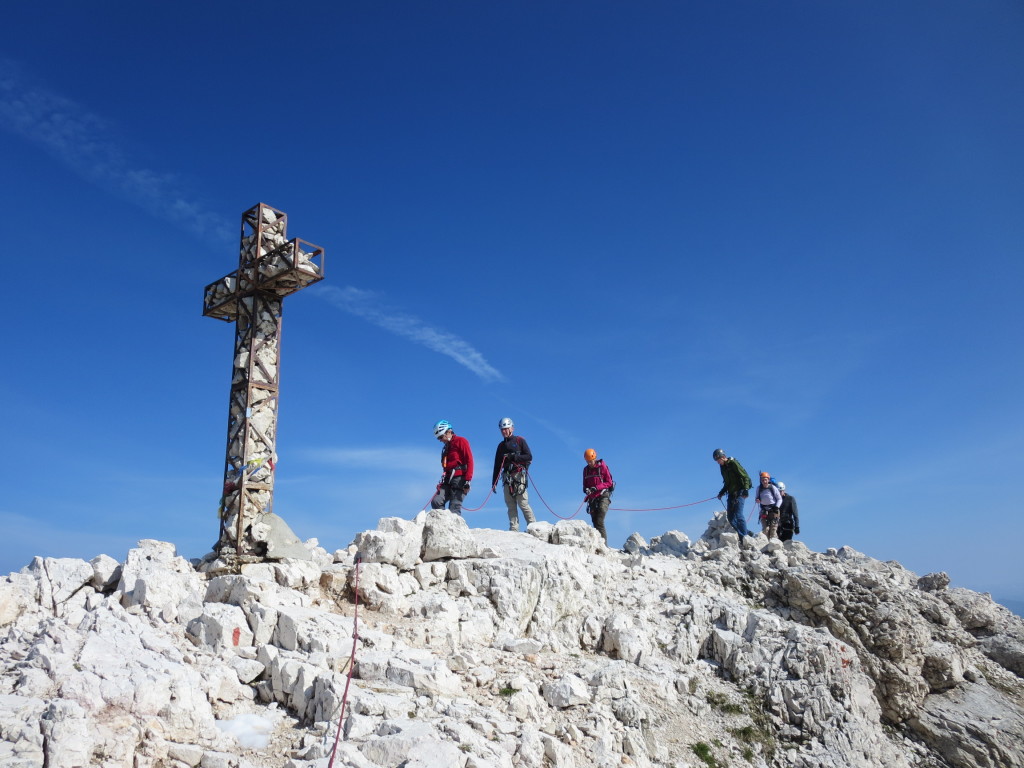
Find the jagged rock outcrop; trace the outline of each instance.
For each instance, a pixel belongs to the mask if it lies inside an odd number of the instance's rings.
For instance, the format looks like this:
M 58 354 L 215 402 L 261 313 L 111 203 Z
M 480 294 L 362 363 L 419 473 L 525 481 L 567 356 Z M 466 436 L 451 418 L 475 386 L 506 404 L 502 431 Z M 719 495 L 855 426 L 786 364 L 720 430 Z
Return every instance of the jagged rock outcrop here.
M 581 521 L 531 524 L 525 533 L 469 529 L 460 517 L 438 510 L 407 520 L 388 518 L 333 556 L 310 540 L 307 559 L 235 566 L 212 558 L 189 564 L 166 542 L 143 541 L 120 563 L 105 555 L 85 561 L 40 558 L 0 583 L 0 764 L 14 768 L 97 766 L 236 768 L 327 766 L 340 718 L 342 731 L 334 765 L 355 768 L 524 768 L 628 765 L 673 768 L 704 765 L 1007 768 L 1024 764 L 1024 622 L 982 594 L 951 588 L 945 573 L 917 577 L 896 563 L 877 561 L 846 547 L 815 554 L 800 543 L 738 538 L 719 515 L 696 542 L 673 530 L 648 541 L 634 533 L 621 551 L 607 549 L 594 529 Z

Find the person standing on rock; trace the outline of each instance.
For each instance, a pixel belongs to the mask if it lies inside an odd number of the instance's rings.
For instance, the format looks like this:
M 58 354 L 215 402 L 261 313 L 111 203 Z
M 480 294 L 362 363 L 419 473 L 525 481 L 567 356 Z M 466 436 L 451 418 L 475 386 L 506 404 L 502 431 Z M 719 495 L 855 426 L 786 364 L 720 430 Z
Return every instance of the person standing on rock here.
M 713 453 L 713 460 L 719 464 L 723 482 L 723 486 L 717 497 L 719 501 L 728 493 L 727 506 L 727 519 L 740 537 L 751 535 L 747 528 L 743 513 L 743 507 L 752 484 L 748 474 L 738 460 L 727 456 L 723 449 L 715 449 Z
M 431 502 L 431 509 L 444 509 L 447 503 L 450 512 L 461 515 L 463 500 L 469 491 L 474 469 L 473 457 L 469 443 L 466 438 L 455 435 L 451 424 L 446 419 L 436 423 L 433 429 L 435 437 L 444 444 L 441 452 L 442 476 L 435 495 Z
M 794 534 L 800 534 L 799 520 L 797 504 L 795 498 L 787 493 L 785 483 L 780 481 L 777 486 L 782 496 L 782 502 L 780 506 L 780 511 L 778 535 L 780 540 L 785 541 L 791 540 Z
M 759 520 L 762 524 L 762 531 L 769 539 L 777 537 L 780 515 L 780 508 L 783 498 L 778 488 L 772 483 L 770 473 L 762 471 L 759 476 L 759 485 L 756 498 L 761 507 Z
M 503 438 L 496 449 L 492 479 L 492 492 L 496 491 L 499 474 L 503 477 L 504 500 L 507 508 L 510 531 L 519 531 L 519 509 L 521 509 L 527 525 L 537 521 L 529 504 L 527 489 L 528 481 L 528 469 L 532 461 L 532 454 L 524 437 L 513 435 L 514 423 L 509 417 L 500 419 L 498 426 Z
M 602 459 L 597 458 L 596 450 L 589 448 L 583 453 L 586 464 L 583 470 L 583 486 L 588 512 L 591 516 L 593 525 L 599 532 L 607 546 L 607 535 L 605 527 L 605 519 L 610 503 L 611 494 L 615 486 L 609 469 Z

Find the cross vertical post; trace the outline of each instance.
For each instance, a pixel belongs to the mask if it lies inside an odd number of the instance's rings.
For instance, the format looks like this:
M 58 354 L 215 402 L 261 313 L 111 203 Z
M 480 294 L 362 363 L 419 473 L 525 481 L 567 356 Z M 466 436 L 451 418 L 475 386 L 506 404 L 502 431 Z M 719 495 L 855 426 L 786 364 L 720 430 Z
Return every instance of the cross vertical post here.
M 278 408 L 281 322 L 284 297 L 323 279 L 323 249 L 299 239 L 286 240 L 287 215 L 261 202 L 242 215 L 238 269 L 204 288 L 204 316 L 235 323 L 234 359 L 230 393 L 223 494 L 220 509 L 220 531 L 217 549 L 223 553 L 233 548 L 236 555 L 267 556 L 266 526 L 255 525 L 272 514 L 276 454 L 275 450 Z

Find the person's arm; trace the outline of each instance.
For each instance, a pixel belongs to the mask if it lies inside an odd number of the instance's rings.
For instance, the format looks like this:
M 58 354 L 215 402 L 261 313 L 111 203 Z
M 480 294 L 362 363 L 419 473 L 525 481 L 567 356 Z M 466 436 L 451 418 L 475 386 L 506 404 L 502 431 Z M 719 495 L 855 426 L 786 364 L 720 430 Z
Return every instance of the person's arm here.
M 519 450 L 517 453 L 515 458 L 516 462 L 526 467 L 532 462 L 532 453 L 525 439 L 521 437 L 519 439 Z
M 800 533 L 799 525 L 799 521 L 797 505 L 795 498 L 790 496 L 791 507 L 792 513 L 794 533 Z
M 493 472 L 492 477 L 492 490 L 496 487 L 499 475 L 502 468 L 503 449 L 504 441 L 498 444 L 495 455 Z
M 463 440 L 465 451 L 465 463 L 467 468 L 464 473 L 465 475 L 465 483 L 468 485 L 472 480 L 474 472 L 474 461 L 472 451 L 469 442 L 464 437 Z

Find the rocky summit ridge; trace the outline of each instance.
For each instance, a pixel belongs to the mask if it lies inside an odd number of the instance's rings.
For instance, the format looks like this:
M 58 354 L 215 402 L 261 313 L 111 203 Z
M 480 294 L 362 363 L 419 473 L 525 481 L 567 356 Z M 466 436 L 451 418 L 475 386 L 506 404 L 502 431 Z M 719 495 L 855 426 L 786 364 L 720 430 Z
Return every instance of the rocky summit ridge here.
M 525 533 L 469 528 L 461 517 L 437 510 L 410 519 L 386 518 L 333 555 L 309 540 L 310 559 L 232 566 L 213 557 L 187 562 L 170 543 L 142 540 L 121 563 L 103 554 L 91 560 L 40 558 L 0 582 L 0 765 L 10 768 L 128 767 L 137 768 L 291 768 L 328 766 L 344 700 L 343 728 L 333 765 L 354 768 L 762 767 L 1018 768 L 1024 764 L 1024 621 L 982 594 L 950 587 L 946 574 L 915 575 L 895 562 L 881 562 L 846 547 L 817 554 L 798 542 L 737 538 L 719 512 L 696 542 L 675 531 L 647 541 L 635 533 L 621 550 L 606 549 L 594 529 L 579 521 L 531 524 Z

